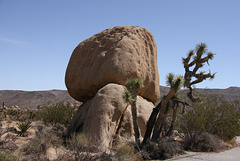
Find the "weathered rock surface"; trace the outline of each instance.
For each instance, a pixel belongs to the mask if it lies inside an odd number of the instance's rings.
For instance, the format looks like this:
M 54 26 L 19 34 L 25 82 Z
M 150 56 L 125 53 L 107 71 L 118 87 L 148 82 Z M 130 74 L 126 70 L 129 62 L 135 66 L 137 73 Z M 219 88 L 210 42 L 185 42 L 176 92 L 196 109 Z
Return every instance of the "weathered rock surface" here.
M 116 27 L 107 29 L 99 33 L 80 43 L 73 52 L 66 71 L 65 81 L 69 94 L 75 99 L 82 102 L 85 102 L 94 96 L 99 89 L 110 83 L 115 83 L 124 85 L 127 79 L 137 77 L 141 79 L 143 83 L 143 87 L 140 93 L 141 96 L 155 103 L 160 96 L 159 83 L 159 78 L 157 62 L 157 53 L 156 44 L 153 36 L 147 29 L 136 26 L 116 26 Z
M 122 97 L 125 88 L 121 85 L 115 84 L 109 84 L 99 90 L 95 97 L 83 104 L 79 109 L 74 117 L 71 122 L 68 131 L 68 135 L 72 132 L 80 132 L 85 133 L 92 143 L 95 143 L 102 150 L 104 150 L 111 145 L 115 136 L 134 136 L 134 132 L 132 123 L 131 106 L 126 104 L 123 100 Z M 147 101 L 138 95 L 137 101 L 138 117 L 138 122 L 141 136 L 145 135 L 147 121 L 154 107 L 152 103 Z

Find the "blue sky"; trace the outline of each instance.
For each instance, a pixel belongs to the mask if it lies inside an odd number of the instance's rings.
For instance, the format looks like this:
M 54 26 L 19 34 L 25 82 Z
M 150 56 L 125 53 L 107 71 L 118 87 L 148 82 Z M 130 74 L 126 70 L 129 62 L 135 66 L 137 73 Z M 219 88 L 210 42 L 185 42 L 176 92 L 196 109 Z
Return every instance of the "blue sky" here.
M 72 52 L 80 42 L 105 29 L 119 25 L 140 26 L 145 28 L 152 32 L 156 40 L 158 51 L 158 63 L 160 79 L 160 84 L 165 85 L 165 77 L 167 73 L 172 72 L 176 74 L 184 75 L 184 70 L 181 59 L 190 49 L 194 49 L 197 43 L 205 42 L 208 46 L 208 50 L 217 54 L 214 59 L 210 62 L 210 66 L 207 66 L 201 70 L 217 72 L 215 80 L 208 80 L 196 86 L 200 88 L 227 88 L 231 86 L 236 86 L 240 87 L 240 78 L 239 69 L 240 51 L 238 50 L 240 43 L 240 0 L 164 0 L 123 0 L 119 1 L 109 0 L 90 0 L 86 1 L 76 0 L 0 0 L 0 90 L 37 90 L 66 89 L 64 81 L 66 68 Z

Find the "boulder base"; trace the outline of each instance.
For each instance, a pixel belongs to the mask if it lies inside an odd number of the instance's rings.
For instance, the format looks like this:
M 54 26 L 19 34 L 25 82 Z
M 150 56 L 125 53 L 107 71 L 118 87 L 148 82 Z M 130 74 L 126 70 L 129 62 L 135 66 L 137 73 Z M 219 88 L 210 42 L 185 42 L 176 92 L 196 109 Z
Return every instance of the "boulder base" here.
M 132 121 L 131 106 L 125 103 L 122 97 L 124 90 L 125 90 L 123 86 L 115 84 L 109 84 L 104 87 L 98 91 L 94 98 L 81 105 L 77 113 L 74 117 L 71 122 L 68 131 L 68 135 L 74 132 L 81 133 L 85 133 L 90 140 L 90 142 L 97 145 L 97 147 L 101 148 L 101 151 L 105 151 L 109 147 L 111 147 L 113 142 L 114 142 L 114 138 L 119 137 L 125 136 L 133 137 L 134 133 Z M 138 121 L 141 137 L 145 135 L 147 121 L 154 107 L 152 103 L 147 101 L 138 95 L 137 99 Z

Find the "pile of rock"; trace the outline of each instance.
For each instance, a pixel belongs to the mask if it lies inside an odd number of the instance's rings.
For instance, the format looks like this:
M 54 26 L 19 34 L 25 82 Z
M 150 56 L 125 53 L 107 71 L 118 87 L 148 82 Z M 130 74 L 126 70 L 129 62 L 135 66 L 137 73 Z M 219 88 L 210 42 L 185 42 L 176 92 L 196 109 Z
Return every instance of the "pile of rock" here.
M 157 63 L 157 53 L 156 44 L 153 35 L 147 30 L 143 28 L 135 26 L 119 26 L 107 29 L 99 33 L 80 43 L 73 52 L 66 71 L 65 81 L 69 94 L 76 100 L 83 102 L 76 115 L 73 119 L 68 130 L 69 134 L 73 132 L 84 132 L 92 141 L 97 142 L 102 151 L 113 144 L 114 139 L 123 136 L 134 136 L 133 127 L 131 117 L 131 107 L 123 101 L 122 96 L 125 89 L 124 85 L 127 79 L 134 78 L 139 78 L 143 82 L 143 86 L 137 98 L 138 120 L 140 131 L 142 136 L 144 135 L 148 118 L 151 113 L 155 102 L 160 98 L 159 83 L 159 79 Z M 129 106 L 126 111 L 124 110 Z
M 21 110 L 21 108 L 17 105 L 13 106 L 2 106 L 1 105 L 0 110 Z

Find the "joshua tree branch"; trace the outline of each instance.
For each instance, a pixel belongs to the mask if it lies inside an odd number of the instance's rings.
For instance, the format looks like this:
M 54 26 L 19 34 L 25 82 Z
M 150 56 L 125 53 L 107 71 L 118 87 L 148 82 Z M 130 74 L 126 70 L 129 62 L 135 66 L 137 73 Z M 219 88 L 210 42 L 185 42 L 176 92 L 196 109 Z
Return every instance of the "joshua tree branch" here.
M 209 72 L 208 74 L 204 74 L 204 72 L 200 72 L 198 75 L 197 72 L 207 61 L 208 64 L 209 59 L 212 59 L 215 54 L 214 54 L 210 52 L 206 54 L 208 55 L 202 58 L 203 54 L 207 52 L 207 48 L 206 44 L 202 43 L 196 46 L 196 56 L 193 55 L 195 54 L 193 50 L 191 50 L 191 54 L 189 53 L 187 57 L 188 58 L 183 58 L 183 62 L 185 70 L 185 74 L 184 79 L 185 79 L 184 86 L 188 88 L 189 90 L 188 97 L 194 102 L 199 101 L 200 99 L 196 97 L 193 96 L 192 89 L 192 85 L 198 84 L 199 83 L 208 78 L 214 78 L 214 77 L 216 73 L 212 74 Z M 191 72 L 190 68 L 193 66 L 195 66 Z M 189 62 L 194 56 L 194 59 L 189 64 Z M 194 78 L 197 80 L 192 81 L 192 78 Z

